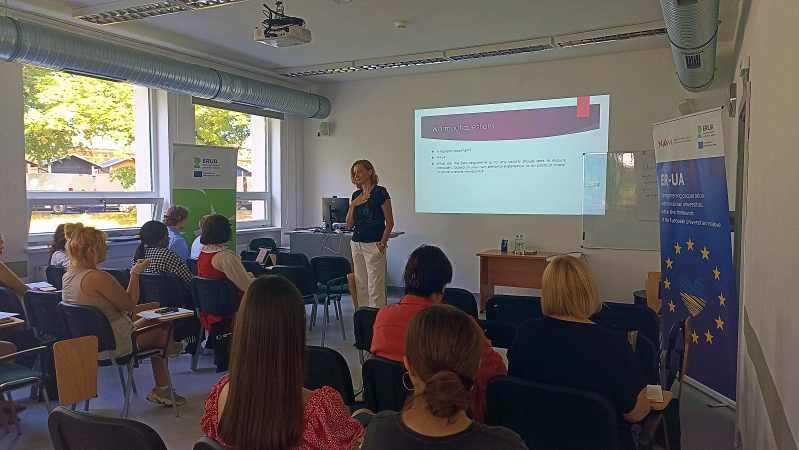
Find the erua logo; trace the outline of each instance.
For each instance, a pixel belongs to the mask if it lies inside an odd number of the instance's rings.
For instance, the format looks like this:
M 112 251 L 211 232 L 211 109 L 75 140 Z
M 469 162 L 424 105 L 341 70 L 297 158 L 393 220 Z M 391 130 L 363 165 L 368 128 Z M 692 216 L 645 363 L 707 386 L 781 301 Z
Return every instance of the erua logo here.
M 204 158 L 202 161 L 203 164 L 218 164 L 218 160 L 213 158 Z
M 661 180 L 660 184 L 665 187 L 670 185 L 673 186 L 684 186 L 685 184 L 684 177 L 682 172 L 677 172 L 670 174 L 661 174 Z
M 671 146 L 673 144 L 673 140 L 670 138 L 664 138 L 662 139 L 658 139 L 657 142 L 658 148 L 663 148 Z

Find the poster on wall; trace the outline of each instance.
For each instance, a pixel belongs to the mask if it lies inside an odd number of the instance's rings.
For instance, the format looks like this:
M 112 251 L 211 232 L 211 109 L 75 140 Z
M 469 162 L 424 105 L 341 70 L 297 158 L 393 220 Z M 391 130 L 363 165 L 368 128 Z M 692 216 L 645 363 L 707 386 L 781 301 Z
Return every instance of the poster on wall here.
M 172 204 L 185 207 L 189 212 L 188 221 L 183 234 L 189 246 L 200 233 L 199 221 L 203 216 L 211 214 L 221 214 L 229 219 L 233 227 L 232 238 L 228 246 L 235 251 L 236 197 L 236 173 L 237 151 L 231 148 L 182 144 L 174 144 L 172 164 Z
M 677 322 L 687 319 L 687 358 L 686 375 L 714 393 L 735 401 L 738 339 L 738 303 L 736 289 L 736 276 L 733 270 L 721 108 L 707 111 L 655 124 L 653 131 L 659 187 L 661 257 L 661 296 L 663 303 L 662 322 L 665 335 Z

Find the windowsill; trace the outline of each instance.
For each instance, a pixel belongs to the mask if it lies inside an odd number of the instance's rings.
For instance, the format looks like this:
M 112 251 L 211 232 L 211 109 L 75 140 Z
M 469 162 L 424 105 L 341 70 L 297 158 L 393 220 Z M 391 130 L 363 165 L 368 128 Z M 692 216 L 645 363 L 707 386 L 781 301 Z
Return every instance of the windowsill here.
M 26 254 L 33 254 L 48 253 L 50 248 L 49 244 L 31 244 L 26 247 Z M 138 246 L 140 240 L 136 239 L 135 240 L 119 241 L 110 241 L 106 244 L 110 247 L 117 247 L 134 245 Z
M 267 227 L 245 228 L 241 229 L 237 228 L 236 233 L 237 235 L 256 234 L 266 232 L 275 231 L 280 232 L 282 227 L 268 226 Z

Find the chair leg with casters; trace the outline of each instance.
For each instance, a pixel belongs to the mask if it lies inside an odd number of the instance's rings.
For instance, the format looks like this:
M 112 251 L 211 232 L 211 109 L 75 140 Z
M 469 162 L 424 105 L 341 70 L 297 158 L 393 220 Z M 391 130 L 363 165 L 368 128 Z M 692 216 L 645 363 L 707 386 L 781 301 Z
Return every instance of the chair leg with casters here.
M 326 333 L 327 327 L 329 323 L 329 303 L 328 298 L 325 298 L 324 307 L 324 323 L 322 329 L 322 331 L 321 346 L 324 347 L 326 338 Z
M 192 355 L 191 370 L 197 372 L 199 364 L 199 359 L 202 353 L 203 349 L 203 338 L 205 334 L 204 330 L 201 326 L 196 338 L 197 340 L 194 351 Z
M 130 397 L 132 385 L 133 373 L 133 364 L 132 360 L 127 364 L 128 370 L 128 376 L 124 391 L 124 396 L 123 409 L 121 417 L 127 418 L 129 414 L 130 404 Z
M 84 404 L 84 411 L 89 411 L 90 407 L 90 400 L 87 399 Z
M 339 320 L 342 333 L 342 339 L 346 341 L 346 334 L 343 317 L 343 312 L 341 306 L 341 296 L 338 296 L 334 302 L 334 308 L 336 311 L 336 315 Z
M 173 408 L 175 409 L 175 413 L 176 417 L 180 417 L 180 410 L 175 398 L 175 392 L 172 379 L 172 376 L 169 370 L 169 365 L 168 358 L 164 357 L 164 362 L 167 374 L 168 384 L 168 388 L 170 392 L 170 398 L 172 402 Z

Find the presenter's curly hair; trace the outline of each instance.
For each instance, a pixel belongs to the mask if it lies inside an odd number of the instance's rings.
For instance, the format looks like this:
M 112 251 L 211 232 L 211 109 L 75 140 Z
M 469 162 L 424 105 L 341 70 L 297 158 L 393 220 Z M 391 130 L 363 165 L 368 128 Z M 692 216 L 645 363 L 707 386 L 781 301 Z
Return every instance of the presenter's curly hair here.
M 355 167 L 359 165 L 364 169 L 370 171 L 372 175 L 371 174 L 370 180 L 373 185 L 377 185 L 379 181 L 379 178 L 375 169 L 372 163 L 368 160 L 362 159 L 354 162 L 351 167 L 351 179 L 353 183 L 360 188 L 360 186 L 354 181 Z
M 71 267 L 79 267 L 92 268 L 105 260 L 107 251 L 107 246 L 106 242 L 107 236 L 105 232 L 96 229 L 92 227 L 87 227 L 80 223 L 65 224 L 66 248 L 66 252 L 70 259 Z

